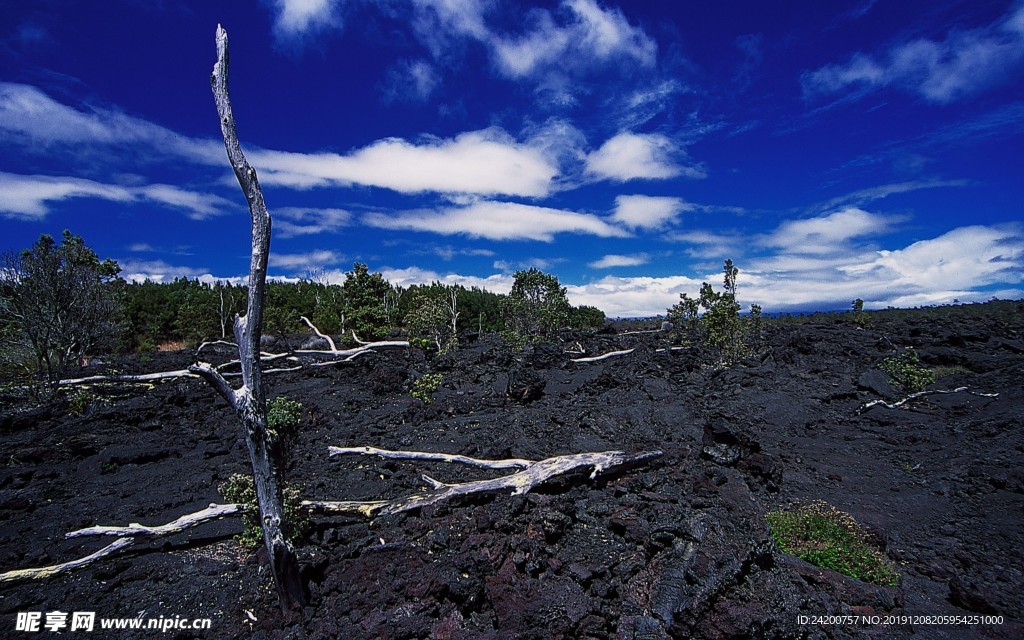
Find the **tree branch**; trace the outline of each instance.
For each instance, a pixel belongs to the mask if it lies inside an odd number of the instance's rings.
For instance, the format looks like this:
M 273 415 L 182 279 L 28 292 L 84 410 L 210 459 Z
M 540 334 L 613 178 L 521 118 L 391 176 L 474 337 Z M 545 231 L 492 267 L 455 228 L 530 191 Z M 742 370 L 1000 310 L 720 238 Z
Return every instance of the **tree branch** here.
M 858 415 L 876 406 L 883 406 L 890 409 L 897 409 L 915 399 L 925 396 L 937 394 L 950 394 L 966 392 L 970 395 L 991 398 L 996 398 L 1000 395 L 997 393 L 981 393 L 968 391 L 967 385 L 950 390 L 928 390 L 914 393 L 894 403 L 889 403 L 883 400 L 877 400 L 866 403 L 857 411 Z

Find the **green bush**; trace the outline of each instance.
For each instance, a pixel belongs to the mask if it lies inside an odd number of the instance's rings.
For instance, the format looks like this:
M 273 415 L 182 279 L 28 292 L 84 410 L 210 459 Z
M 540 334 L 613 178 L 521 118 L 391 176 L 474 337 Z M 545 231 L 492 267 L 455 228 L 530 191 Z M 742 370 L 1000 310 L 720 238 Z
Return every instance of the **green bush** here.
M 855 325 L 859 328 L 865 329 L 871 325 L 871 319 L 868 313 L 864 312 L 864 302 L 862 299 L 858 298 L 852 301 L 852 318 Z
M 234 474 L 217 488 L 225 500 L 232 503 L 241 503 L 247 507 L 243 515 L 243 530 L 235 539 L 244 547 L 255 548 L 263 544 L 263 532 L 260 522 L 258 504 L 253 479 L 249 474 Z M 298 489 L 288 483 L 284 489 L 284 515 L 288 530 L 288 542 L 294 545 L 299 545 L 306 539 L 312 528 L 312 522 L 308 510 L 302 507 Z
M 887 358 L 883 361 L 880 368 L 889 376 L 891 384 L 900 388 L 907 393 L 915 393 L 923 390 L 926 386 L 935 382 L 935 375 L 933 371 L 920 365 L 920 360 L 918 355 L 912 347 L 908 347 L 900 355 Z
M 885 586 L 895 586 L 899 580 L 899 574 L 892 562 L 887 559 L 882 551 L 869 543 L 866 531 L 849 515 L 822 501 L 816 501 L 806 505 L 800 505 L 789 511 L 773 511 L 766 515 L 773 539 L 783 551 L 818 566 L 834 570 L 859 580 Z
M 734 362 L 750 355 L 761 348 L 763 340 L 762 307 L 752 304 L 749 318 L 742 318 L 739 314 L 741 306 L 737 301 L 736 279 L 739 272 L 731 260 L 726 259 L 723 268 L 723 290 L 719 293 L 707 282 L 702 283 L 697 300 L 684 293 L 680 294 L 680 301 L 667 310 L 668 319 L 674 324 L 680 337 L 685 341 L 705 344 L 718 352 L 725 363 Z
M 412 397 L 420 400 L 429 406 L 433 401 L 433 395 L 440 386 L 443 379 L 441 373 L 432 373 L 430 374 L 425 374 L 418 378 L 413 384 L 411 392 Z
M 296 436 L 303 417 L 303 405 L 299 402 L 281 396 L 267 402 L 267 413 L 268 429 L 272 438 L 276 440 L 283 440 L 290 439 Z

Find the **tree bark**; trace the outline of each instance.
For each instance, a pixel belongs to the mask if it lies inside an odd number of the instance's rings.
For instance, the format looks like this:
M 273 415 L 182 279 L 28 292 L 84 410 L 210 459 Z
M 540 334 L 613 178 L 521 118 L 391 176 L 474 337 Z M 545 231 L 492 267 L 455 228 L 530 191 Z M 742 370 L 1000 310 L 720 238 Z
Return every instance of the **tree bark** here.
M 266 274 L 271 232 L 271 221 L 255 171 L 246 160 L 239 143 L 228 90 L 228 39 L 226 31 L 219 24 L 216 36 L 217 60 L 210 78 L 228 158 L 250 208 L 252 241 L 247 310 L 245 317 L 235 316 L 233 329 L 238 349 L 243 381 L 242 387 L 235 391 L 217 370 L 204 363 L 198 363 L 189 369 L 207 380 L 234 408 L 244 427 L 268 557 L 282 609 L 287 613 L 306 605 L 306 599 L 299 572 L 296 553 L 287 540 L 289 525 L 285 517 L 281 473 L 283 461 L 277 459 L 279 452 L 268 431 L 265 395 L 262 382 L 260 343 L 262 329 Z

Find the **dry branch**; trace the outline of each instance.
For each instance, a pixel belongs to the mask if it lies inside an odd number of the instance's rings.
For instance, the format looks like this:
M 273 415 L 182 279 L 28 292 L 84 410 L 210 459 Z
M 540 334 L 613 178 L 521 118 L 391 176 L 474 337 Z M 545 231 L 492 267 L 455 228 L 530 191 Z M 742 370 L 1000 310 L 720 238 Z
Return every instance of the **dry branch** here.
M 86 566 L 104 557 L 117 553 L 126 548 L 130 547 L 135 541 L 131 538 L 122 538 L 87 556 L 64 563 L 44 567 L 13 570 L 0 574 L 0 584 L 22 580 L 45 579 L 68 571 Z
M 488 469 L 527 468 L 537 463 L 536 461 L 521 459 L 486 460 L 460 455 L 412 451 L 398 451 L 381 449 L 369 446 L 355 447 L 339 447 L 329 446 L 329 456 L 350 454 L 361 455 L 371 455 L 391 459 L 436 461 L 463 464 Z
M 937 394 L 951 394 L 965 392 L 971 395 L 981 397 L 994 398 L 998 397 L 999 393 L 986 393 L 974 392 L 968 391 L 967 385 L 950 390 L 928 390 L 914 393 L 894 403 L 889 403 L 883 400 L 877 400 L 866 403 L 857 411 L 858 415 L 876 406 L 883 406 L 890 409 L 897 409 L 915 399 L 925 396 Z
M 610 470 L 642 464 L 664 454 L 659 450 L 630 455 L 619 451 L 598 452 L 558 456 L 535 462 L 515 473 L 495 478 L 464 483 L 448 484 L 423 476 L 430 488 L 422 493 L 386 501 L 304 502 L 307 507 L 324 513 L 341 514 L 358 513 L 368 517 L 375 515 L 392 515 L 436 504 L 456 497 L 505 491 L 510 491 L 514 495 L 521 495 L 552 478 L 588 468 L 592 469 L 590 479 Z M 441 460 L 479 466 L 483 464 L 501 464 L 518 467 L 524 460 L 504 460 L 488 461 L 456 456 L 459 460 L 443 458 L 444 454 L 426 454 L 419 452 L 400 452 L 386 451 L 383 457 L 396 458 Z M 366 447 L 342 449 L 343 453 L 362 453 L 381 456 L 383 451 Z
M 246 510 L 245 505 L 237 503 L 213 504 L 204 509 L 181 517 L 167 524 L 156 526 L 149 526 L 133 523 L 123 527 L 109 526 L 96 526 L 65 533 L 65 539 L 88 536 L 107 536 L 120 538 L 102 549 L 82 558 L 51 566 L 16 570 L 0 574 L 0 583 L 37 579 L 44 579 L 79 568 L 86 566 L 102 558 L 116 554 L 132 545 L 135 538 L 140 536 L 159 537 L 182 532 L 190 528 L 215 520 L 241 513 Z
M 101 536 L 124 537 L 146 536 L 159 537 L 179 533 L 189 528 L 226 517 L 240 514 L 246 510 L 246 505 L 239 503 L 230 503 L 226 504 L 211 504 L 205 509 L 192 513 L 184 515 L 173 521 L 164 525 L 150 526 L 134 523 L 122 527 L 112 526 L 97 526 L 80 529 L 65 534 L 65 538 L 71 538 L 87 536 Z
M 312 331 L 319 337 L 325 339 L 330 347 L 331 352 L 336 352 L 337 348 L 332 338 L 327 335 L 322 333 L 309 319 L 304 316 L 300 316 L 300 319 L 307 324 Z
M 578 363 L 590 363 L 614 357 L 627 355 L 633 353 L 636 349 L 626 349 L 628 350 L 614 351 L 597 356 L 580 358 L 571 359 L 571 362 Z

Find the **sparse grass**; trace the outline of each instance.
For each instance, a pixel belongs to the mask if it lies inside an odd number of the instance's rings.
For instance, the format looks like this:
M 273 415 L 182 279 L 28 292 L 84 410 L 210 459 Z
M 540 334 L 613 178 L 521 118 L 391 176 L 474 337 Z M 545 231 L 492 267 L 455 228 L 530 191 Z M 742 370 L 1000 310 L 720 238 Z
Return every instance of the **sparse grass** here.
M 815 565 L 833 570 L 862 581 L 887 586 L 895 586 L 899 580 L 899 575 L 893 563 L 877 548 L 869 542 L 867 533 L 851 516 L 822 501 L 816 501 L 806 505 L 798 505 L 790 511 L 773 511 L 766 515 L 774 540 L 784 552 L 789 553 Z
M 157 350 L 162 352 L 173 351 L 180 351 L 186 349 L 186 342 L 183 340 L 168 340 L 157 345 Z

